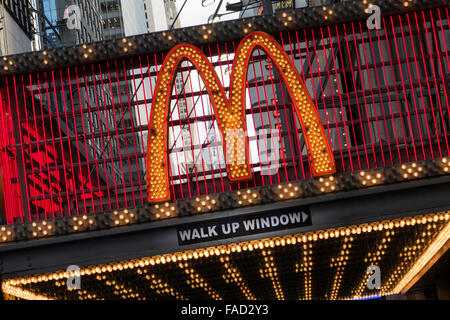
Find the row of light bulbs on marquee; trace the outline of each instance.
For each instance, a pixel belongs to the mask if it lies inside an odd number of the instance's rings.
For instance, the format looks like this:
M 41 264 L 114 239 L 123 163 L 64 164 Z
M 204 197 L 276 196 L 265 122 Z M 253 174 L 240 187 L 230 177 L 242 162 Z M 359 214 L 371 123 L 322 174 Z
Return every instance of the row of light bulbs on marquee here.
M 188 262 L 215 256 L 220 257 L 226 257 L 233 253 L 242 253 L 254 251 L 261 252 L 268 260 L 264 262 L 270 264 L 263 270 L 268 276 L 272 275 L 274 288 L 282 288 L 277 285 L 278 271 L 270 258 L 272 254 L 268 252 L 274 248 L 302 244 L 305 260 L 298 264 L 296 270 L 305 274 L 305 299 L 311 298 L 311 274 L 313 262 L 310 258 L 313 252 L 313 242 L 334 238 L 350 239 L 341 253 L 345 256 L 351 255 L 351 239 L 373 232 L 382 232 L 382 237 L 376 244 L 385 245 L 397 230 L 408 226 L 423 225 L 428 229 L 420 237 L 418 243 L 410 244 L 406 252 L 416 252 L 415 257 L 424 250 L 428 241 L 436 236 L 436 229 L 437 223 L 444 223 L 445 226 L 424 254 L 418 257 L 413 268 L 426 264 L 433 254 L 450 236 L 450 212 L 442 212 L 434 214 L 430 214 L 351 226 L 325 230 L 314 231 L 301 234 L 264 239 L 200 249 L 126 261 L 82 268 L 80 272 L 81 276 L 90 275 L 103 277 L 106 279 L 105 275 L 121 271 L 153 267 L 176 263 L 192 277 L 191 285 L 198 286 L 202 285 L 205 291 L 212 297 L 219 298 L 220 296 L 210 288 L 206 281 L 191 268 Z M 20 286 L 67 279 L 71 274 L 63 271 L 57 271 L 51 273 L 4 280 L 3 285 L 7 294 L 14 292 L 16 296 L 23 290 Z M 386 248 L 377 246 L 371 250 L 370 258 L 384 254 Z M 408 270 L 404 267 L 396 276 L 399 282 Z M 363 298 L 362 291 L 357 289 L 352 298 Z M 390 293 L 393 288 L 385 288 L 385 294 Z M 278 291 L 277 296 L 281 297 L 282 291 Z
M 237 285 L 247 300 L 257 300 L 253 294 L 245 283 L 240 272 L 233 264 L 230 260 L 229 256 L 223 256 L 225 257 L 220 257 L 220 261 L 223 265 L 225 270 L 224 274 L 222 276 L 227 284 L 234 283 Z

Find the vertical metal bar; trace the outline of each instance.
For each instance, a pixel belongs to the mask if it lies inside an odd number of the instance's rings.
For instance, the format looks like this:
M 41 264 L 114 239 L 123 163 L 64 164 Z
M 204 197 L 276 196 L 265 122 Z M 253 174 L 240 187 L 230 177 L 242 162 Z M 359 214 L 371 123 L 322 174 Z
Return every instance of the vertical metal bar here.
M 26 176 L 26 170 L 23 147 L 22 134 L 21 132 L 22 128 L 21 124 L 19 123 L 20 115 L 18 103 L 17 98 L 16 77 L 13 75 L 13 81 L 15 102 L 16 108 L 11 107 L 11 102 L 9 80 L 10 79 L 6 78 L 6 83 L 8 95 L 8 103 L 10 108 L 12 119 L 14 125 L 13 130 L 14 139 L 16 144 L 16 152 L 18 172 L 18 176 L 20 187 L 23 212 L 22 220 L 25 222 L 31 221 L 31 216 L 28 199 L 29 199 L 28 186 L 28 182 Z
M 116 115 L 116 109 L 114 101 L 114 95 L 111 78 L 110 70 L 111 66 L 110 65 L 108 61 L 106 67 L 108 76 L 108 80 L 110 88 L 112 108 L 113 112 L 114 124 L 115 124 L 113 128 L 116 132 L 117 141 L 119 152 L 119 159 L 120 167 L 122 178 L 122 186 L 124 194 L 125 207 L 126 206 L 128 206 L 126 186 L 126 183 L 124 175 L 122 157 L 122 151 L 120 147 L 120 143 L 118 123 Z M 111 157 L 115 158 L 114 157 L 114 153 L 112 151 L 112 147 L 110 142 L 111 153 Z M 126 135 L 126 131 L 124 123 L 122 123 L 124 130 L 124 131 Z M 109 136 L 110 140 L 113 137 Z M 120 87 L 120 83 L 118 83 L 119 88 Z M 128 154 L 128 149 L 127 151 L 127 156 Z M 129 155 L 128 157 L 128 162 L 129 160 Z M 120 98 L 120 94 L 119 92 L 119 96 Z M 117 193 L 116 196 L 118 196 Z
M 89 187 L 91 195 L 91 199 L 92 209 L 94 213 L 95 211 L 94 196 L 92 188 L 93 186 L 90 171 L 89 156 L 88 145 L 86 135 L 86 130 L 84 122 L 84 113 L 85 109 L 83 109 L 82 101 L 81 96 L 81 92 L 79 82 L 78 70 L 76 66 L 75 68 L 75 73 L 76 77 L 77 89 L 79 100 L 82 126 L 83 130 L 83 137 L 85 149 L 87 166 L 87 175 L 88 175 L 87 179 L 82 176 L 83 189 L 84 191 L 84 184 L 85 186 L 84 179 L 86 179 L 88 183 L 89 181 L 90 186 Z
M 419 106 L 418 108 L 415 95 L 415 91 L 412 85 L 412 78 L 410 70 L 410 65 L 408 59 L 407 62 L 407 66 L 409 74 L 412 95 L 416 112 L 417 123 L 421 140 L 421 142 L 424 159 L 426 159 L 425 149 L 422 138 L 421 129 L 421 125 L 419 117 Z M 402 82 L 403 87 L 406 106 L 408 113 L 408 118 L 410 118 L 409 111 L 409 107 L 404 82 L 403 73 L 401 68 L 402 66 L 397 42 L 397 38 L 395 35 L 395 29 L 392 16 L 390 17 L 394 38 L 395 48 L 396 48 Z M 422 100 L 426 126 L 429 140 L 430 144 L 430 148 L 432 148 L 431 139 L 431 135 L 428 128 L 428 123 L 426 113 L 426 107 L 423 98 L 422 86 L 420 82 L 420 75 L 418 72 L 419 86 Z M 404 40 L 403 29 L 402 23 L 401 25 L 401 31 L 403 40 Z M 407 58 L 406 44 L 404 41 L 405 53 L 405 57 Z M 414 42 L 412 42 L 412 46 L 415 58 Z M 414 130 L 411 125 L 412 138 Z M 415 144 L 415 140 L 413 137 L 413 147 Z M 401 23 L 401 18 L 399 15 L 400 23 Z M 432 149 L 431 150 L 431 154 L 433 154 Z M 416 62 L 416 68 L 417 66 L 417 60 Z M 416 159 L 417 162 L 417 156 Z
M 369 129 L 370 145 L 372 149 L 375 166 L 377 168 L 377 161 L 374 143 L 373 138 L 372 130 L 369 118 L 369 114 L 367 106 L 367 101 L 365 91 L 365 86 L 363 80 L 363 75 L 361 67 L 359 51 L 358 45 L 356 41 L 356 36 L 353 21 L 351 24 L 352 28 L 353 38 L 355 47 L 356 57 L 361 85 L 361 89 L 363 93 L 363 96 L 366 113 L 367 125 Z M 362 123 L 364 121 L 361 115 L 359 120 L 361 125 L 363 138 L 365 134 Z M 369 159 L 368 158 L 367 151 L 366 149 L 367 164 L 370 169 Z M 354 79 L 355 93 L 356 93 L 356 82 Z M 358 113 L 360 110 L 359 103 L 358 105 Z M 373 93 L 371 88 L 371 94 L 373 98 Z M 368 78 L 370 79 L 370 74 L 368 74 Z M 363 46 L 364 48 L 364 42 L 362 42 Z M 368 63 L 366 59 L 366 65 Z M 361 38 L 363 38 L 362 35 L 361 33 Z M 359 100 L 357 97 L 357 101 Z M 352 74 L 353 76 L 353 71 Z
M 53 206 L 53 196 L 51 192 L 51 180 L 49 164 L 48 155 L 47 140 L 46 135 L 46 131 L 44 117 L 44 113 L 41 90 L 41 85 L 39 75 L 39 73 L 37 74 L 38 90 L 40 104 L 41 114 L 42 130 L 44 134 L 44 142 L 45 156 L 45 160 L 47 167 L 47 175 L 49 182 L 48 190 L 49 190 L 50 197 L 52 206 Z M 45 211 L 45 217 L 48 218 L 48 209 L 46 203 L 46 195 L 43 202 L 45 207 L 44 213 Z
M 408 162 L 410 161 L 409 152 L 406 139 L 406 132 L 405 134 L 402 112 L 400 108 L 400 100 L 397 85 L 394 86 L 395 89 L 400 118 L 400 121 L 402 129 L 404 141 L 407 160 Z M 385 32 L 386 40 L 386 46 L 388 50 L 388 53 L 391 70 L 392 76 L 395 85 L 397 83 L 395 75 L 392 56 L 390 48 L 389 40 L 386 29 L 386 25 L 383 18 L 383 23 Z M 389 83 L 386 70 L 384 70 L 386 85 L 389 89 Z M 401 160 L 399 145 L 398 141 L 396 140 L 399 151 L 399 155 L 400 163 L 402 163 L 402 158 Z M 376 29 L 377 31 L 378 42 L 381 44 L 381 41 L 378 29 Z M 391 104 L 391 109 L 392 119 L 394 123 L 394 112 Z M 380 47 L 381 56 L 383 60 L 383 54 Z M 414 151 L 415 147 L 413 143 Z M 395 138 L 397 139 L 397 134 Z M 384 69 L 384 63 L 383 66 Z
M 391 166 L 393 166 L 394 162 L 392 154 L 388 128 L 385 109 L 384 106 L 384 101 L 383 96 L 381 92 L 381 88 L 378 71 L 378 67 L 375 65 L 374 67 L 377 83 L 378 93 L 380 100 L 381 109 L 384 121 L 386 136 L 389 152 L 391 162 Z M 368 31 L 368 36 L 371 50 L 372 54 L 372 59 L 374 63 L 375 64 L 378 64 L 373 47 L 371 31 Z M 390 92 L 388 86 L 387 87 L 388 97 L 390 103 Z M 384 67 L 384 60 L 382 60 L 383 69 Z M 394 130 L 396 136 L 396 130 L 394 125 Z M 360 24 L 361 33 L 362 32 L 362 28 Z M 380 136 L 380 142 L 381 140 L 381 134 Z M 400 157 L 400 152 L 399 155 Z
M 261 58 L 260 51 L 259 49 L 257 50 L 258 54 L 260 69 L 262 77 L 263 85 L 262 84 L 265 99 L 266 103 L 267 117 L 269 122 L 269 126 L 271 130 L 272 128 L 272 122 L 270 118 L 269 101 L 267 97 L 267 95 L 265 81 L 264 76 L 263 78 L 264 73 L 262 67 L 262 63 Z M 280 183 L 281 182 L 278 168 L 277 169 L 277 173 L 278 183 Z M 272 141 L 272 145 L 274 145 L 273 137 L 272 133 L 270 133 L 271 141 Z M 267 155 L 267 159 L 269 162 L 269 158 Z
M 103 134 L 103 124 L 101 121 L 101 116 L 100 111 L 101 107 L 99 103 L 99 94 L 97 90 L 96 75 L 94 70 L 94 66 L 93 63 L 91 68 L 92 72 L 92 76 L 94 85 L 94 91 L 96 100 L 97 116 L 98 125 L 100 130 L 100 135 L 101 147 L 103 151 L 102 154 L 105 173 L 106 187 L 108 198 L 109 209 L 111 210 L 112 208 L 111 198 L 110 191 L 108 174 L 107 169 L 106 155 L 104 154 L 105 150 Z M 99 75 L 100 77 L 104 77 L 103 76 L 100 70 Z M 104 105 L 106 105 L 106 101 L 102 100 Z M 108 119 L 106 116 L 106 121 L 108 121 Z M 103 199 L 101 199 L 101 202 L 103 202 Z M 102 92 L 103 90 L 103 85 L 102 87 Z M 103 94 L 103 98 L 104 99 L 104 95 Z
M 255 64 L 253 56 L 253 53 L 251 53 L 250 60 L 251 58 L 251 63 L 253 71 L 255 82 L 255 86 L 257 99 L 258 103 L 258 107 L 261 120 L 261 125 L 263 125 L 264 121 L 263 119 L 262 112 L 261 104 L 259 96 L 259 91 L 258 87 L 259 87 L 254 64 Z M 268 160 L 269 156 L 268 158 L 267 146 L 267 140 L 265 134 L 264 137 L 264 141 L 266 156 Z M 270 183 L 268 184 L 273 184 L 272 177 L 271 175 L 268 175 Z M 260 165 L 262 165 L 261 162 L 260 160 Z M 256 127 L 255 129 L 255 134 L 256 132 Z M 263 177 L 263 175 L 260 176 Z
M 58 163 L 57 152 L 55 144 L 54 132 L 53 127 L 53 118 L 51 108 L 51 103 L 48 85 L 47 72 L 44 72 L 45 85 L 46 89 L 47 104 L 50 126 L 51 136 L 52 142 L 51 149 L 52 153 L 54 153 L 53 157 L 54 159 L 54 165 L 57 169 Z M 58 180 L 58 187 L 57 185 L 58 191 L 58 202 L 62 201 L 60 190 L 60 181 Z M 52 185 L 50 171 L 49 173 L 50 185 Z M 58 210 L 61 210 L 60 204 L 58 204 L 57 207 Z M 55 209 L 52 213 L 54 219 L 55 215 Z M 58 172 L 58 178 L 60 178 L 59 173 L 56 168 L 55 172 Z M 53 193 L 52 189 L 50 189 L 50 192 Z
M 340 155 L 341 155 L 342 172 L 346 172 L 346 170 L 344 162 L 344 157 L 341 144 L 339 131 L 339 127 L 335 106 L 334 95 L 331 77 L 330 69 L 328 61 L 328 55 L 326 49 L 325 40 L 323 30 L 323 28 L 320 28 L 322 41 L 322 45 L 324 49 L 324 53 L 327 60 L 326 66 L 327 68 L 327 74 L 329 82 L 330 94 L 331 94 L 332 106 L 335 119 L 336 131 L 337 138 L 339 146 Z M 332 56 L 334 61 L 334 57 L 333 44 L 330 36 L 329 43 L 330 47 Z M 331 145 L 332 147 L 332 140 L 331 133 L 329 133 L 329 137 Z M 327 123 L 329 122 L 328 119 L 328 112 L 326 109 L 325 112 L 327 116 Z M 337 77 L 336 75 L 335 80 L 337 83 Z
M 401 62 L 400 64 L 401 59 L 399 53 L 396 34 L 395 29 L 393 23 L 392 16 L 391 18 L 392 30 L 395 47 L 399 66 L 401 80 L 403 91 L 403 95 L 405 100 L 405 104 L 407 112 L 407 118 L 408 118 L 411 135 L 413 148 L 414 152 L 415 161 L 418 161 L 417 154 L 414 140 L 414 131 L 412 126 L 410 114 L 409 109 L 408 98 L 406 92 L 405 82 L 401 68 Z M 424 159 L 426 158 L 423 141 L 422 137 L 420 121 L 419 119 L 417 106 L 415 104 L 416 110 L 416 117 L 421 143 Z M 393 77 L 395 73 L 393 65 L 394 61 L 391 56 L 391 61 Z M 401 105 L 399 99 L 399 113 L 402 114 Z M 383 19 L 383 23 L 386 31 L 387 30 L 386 25 L 384 17 Z M 405 138 L 405 145 L 407 151 L 408 149 L 408 145 L 406 141 L 406 135 Z M 387 31 L 386 32 L 386 39 L 387 37 Z M 408 66 L 409 68 L 409 63 Z
M 34 163 L 32 155 L 33 154 L 31 146 L 32 140 L 31 136 L 32 136 L 31 132 L 30 120 L 29 122 L 28 113 L 27 100 L 25 87 L 26 87 L 23 74 L 22 76 L 21 74 L 22 93 L 23 95 L 25 116 L 27 129 L 28 131 L 28 140 L 29 146 L 28 151 L 28 155 L 30 159 L 31 169 L 32 173 L 34 170 Z M 38 207 L 35 203 L 36 211 L 36 215 L 39 216 L 39 212 Z M 30 196 L 30 204 L 31 202 L 31 198 L 33 198 L 33 195 L 30 188 L 29 192 Z M 37 193 L 37 189 L 35 185 L 34 189 L 36 190 L 36 195 Z M 22 122 L 22 118 L 19 119 L 20 123 Z M 30 209 L 30 215 L 31 213 L 31 207 Z M 25 136 L 24 138 L 24 143 L 25 141 Z M 30 175 L 33 176 L 34 174 Z M 3 198 L 6 199 L 6 197 Z M 1 175 L 0 178 L 1 180 Z M 30 179 L 31 181 L 31 176 Z
M 395 122 L 394 113 L 392 105 L 391 96 L 390 98 L 389 82 L 387 76 L 383 54 L 381 43 L 380 35 L 379 34 L 378 29 L 376 29 L 377 34 L 378 42 L 379 55 L 381 59 L 383 69 L 384 79 L 386 85 L 389 104 L 391 114 L 391 118 L 394 131 L 395 138 L 397 150 L 398 152 L 399 162 L 402 163 L 402 159 L 400 150 L 400 146 L 398 140 L 398 136 L 396 127 Z M 395 87 L 395 89 L 397 97 L 398 97 L 397 87 Z M 402 131 L 404 132 L 403 127 L 403 123 L 401 120 L 402 127 Z M 381 96 L 381 90 L 380 92 L 380 98 Z
M 358 162 L 358 167 L 360 171 L 362 169 L 361 165 L 359 153 L 359 149 L 358 144 L 356 138 L 356 133 L 353 118 L 351 107 L 351 103 L 349 95 L 349 88 L 345 74 L 344 74 L 343 79 L 344 77 L 344 86 L 346 90 L 346 92 L 348 107 L 350 115 L 350 121 L 353 133 L 353 135 L 355 146 L 356 154 Z M 344 73 L 345 73 L 345 65 L 343 59 L 343 54 L 341 48 L 339 37 L 339 33 L 337 25 L 335 27 L 336 33 L 336 37 L 338 41 L 338 46 L 341 63 L 341 68 L 342 68 Z M 342 105 L 342 115 L 345 119 L 346 115 Z M 348 146 L 350 146 L 349 143 Z
M 114 186 L 116 202 L 116 207 L 120 207 L 119 203 L 117 187 L 116 178 L 115 166 L 114 162 L 114 154 L 112 150 L 111 135 L 109 127 L 109 118 L 106 101 L 106 96 L 104 87 L 105 87 L 103 80 L 103 74 L 102 69 L 100 63 L 99 65 L 100 81 L 102 93 L 104 104 L 104 112 L 107 131 L 107 136 L 109 140 L 109 147 L 111 160 L 111 164 Z M 107 169 L 105 163 L 105 170 Z M 113 98 L 111 96 L 111 102 Z M 106 155 L 104 155 L 104 156 L 106 160 Z
M 433 15 L 433 11 L 431 9 L 429 12 L 432 21 L 431 25 L 433 30 L 432 33 L 434 37 L 435 46 L 439 68 L 441 76 L 442 84 L 444 90 L 444 94 L 447 106 L 447 111 L 450 117 L 450 109 L 447 90 L 446 83 L 444 79 L 444 69 L 441 63 L 441 50 L 439 50 L 439 41 L 437 37 L 437 32 L 435 28 L 435 23 L 436 21 Z M 444 107 L 441 107 L 441 113 L 442 125 L 444 132 L 447 149 L 447 156 L 450 152 L 447 135 L 448 135 L 446 127 L 444 121 L 444 117 L 443 112 Z M 436 84 L 437 95 L 440 100 L 439 86 Z
M 290 181 L 285 154 L 286 149 L 283 142 L 283 127 L 280 121 L 280 113 L 278 109 L 278 101 L 276 91 L 278 91 L 274 83 L 275 74 L 278 73 L 274 71 L 272 74 L 273 62 L 272 58 L 269 55 L 267 58 L 267 66 L 269 70 L 269 76 L 271 84 L 273 98 L 274 112 L 277 122 L 277 127 L 279 130 L 279 134 L 278 138 L 280 142 L 280 146 L 283 162 L 284 172 L 285 170 L 286 181 Z M 288 120 L 287 114 L 285 111 L 286 125 L 287 131 L 290 147 L 295 180 L 298 180 L 297 166 L 296 165 L 294 151 L 290 129 L 290 124 Z M 291 40 L 289 37 L 289 45 L 291 45 Z M 277 157 L 280 156 L 277 150 Z M 295 121 L 295 117 L 291 120 Z M 291 55 L 292 53 L 292 47 L 291 49 Z M 282 46 L 284 47 L 284 43 Z
M 210 99 L 208 99 L 208 104 L 210 109 L 210 113 L 213 117 L 212 124 L 214 128 L 214 121 L 215 121 L 217 125 L 217 118 L 218 116 L 211 105 Z M 219 160 L 219 168 L 221 183 L 222 188 L 222 192 L 225 192 L 225 186 L 221 165 Z M 218 153 L 218 157 L 220 155 L 220 151 L 218 147 L 218 141 L 215 128 L 214 129 L 215 138 L 216 144 L 216 148 Z M 220 135 L 222 147 L 221 151 L 222 150 L 223 152 L 224 141 L 223 137 L 223 133 L 221 133 Z M 212 61 L 212 54 L 210 45 L 208 45 L 209 57 Z M 201 47 L 201 51 L 204 52 L 203 47 L 202 45 Z M 235 53 L 234 43 L 233 41 L 233 47 Z M 229 190 L 231 190 L 231 186 L 229 184 Z M 205 81 L 205 78 L 201 80 Z M 225 153 L 224 156 L 225 158 Z
M 76 147 L 78 159 L 79 172 L 80 178 L 79 176 L 80 185 L 83 182 L 82 177 L 81 159 L 80 152 L 78 137 L 78 133 L 76 121 L 75 110 L 74 100 L 73 97 L 72 82 L 70 74 L 70 68 L 67 68 L 68 81 L 69 87 L 70 97 L 72 108 L 73 121 L 75 137 Z M 85 213 L 87 213 L 86 201 L 84 195 L 85 191 L 84 190 L 84 186 L 82 186 L 81 190 L 83 197 L 82 197 Z M 75 188 L 77 188 L 76 183 L 77 179 L 74 178 L 75 186 Z M 81 101 L 79 101 L 79 107 L 81 107 Z M 75 176 L 75 171 L 74 174 Z
M 213 117 L 211 121 L 212 125 L 210 129 L 208 129 L 207 120 L 203 121 L 205 127 L 206 137 L 206 141 L 208 145 L 207 149 L 209 154 L 211 167 L 210 171 L 212 172 L 211 177 L 212 175 L 212 181 L 214 193 L 218 192 L 217 191 L 215 180 L 215 173 L 213 161 L 211 153 L 211 148 L 209 138 L 209 130 L 213 130 L 215 135 L 215 131 L 213 125 L 214 119 Z M 202 108 L 202 113 L 205 118 L 207 116 L 206 115 L 203 98 L 203 92 L 200 80 L 200 75 L 198 71 L 197 73 L 197 77 L 200 97 Z M 219 157 L 219 152 L 217 146 L 217 139 L 215 139 L 216 145 L 217 154 Z M 228 52 L 227 54 L 227 62 L 228 60 Z M 220 168 L 220 162 L 219 164 L 219 170 Z M 220 176 L 222 176 L 221 174 L 220 172 Z
M 83 65 L 83 72 L 87 102 L 89 118 L 90 129 L 91 133 L 91 138 L 93 146 L 93 152 L 94 156 L 96 173 L 97 181 L 97 186 L 99 190 L 98 192 L 99 196 L 101 193 L 101 189 L 99 171 L 98 161 L 97 157 L 96 142 L 94 136 L 94 132 L 92 116 L 91 104 L 89 96 L 88 83 L 86 73 L 86 65 Z M 100 196 L 100 206 L 102 212 L 103 210 L 103 202 Z
M 346 144 L 343 145 L 347 147 L 351 171 L 353 171 L 353 160 L 350 149 L 349 133 L 348 132 L 345 113 L 343 107 L 343 103 L 340 82 L 338 79 L 338 67 L 336 63 L 335 55 L 334 47 L 332 39 L 330 27 L 328 25 L 328 36 L 331 47 L 331 51 L 333 59 L 333 63 L 335 72 L 335 76 L 337 87 L 341 109 L 342 120 L 344 127 L 344 131 L 346 139 Z M 338 129 L 338 120 L 336 111 L 334 110 L 336 122 L 336 126 Z M 342 158 L 343 166 L 345 169 L 344 158 Z M 340 137 L 339 130 L 337 133 L 339 137 Z M 336 33 L 336 38 L 338 38 L 338 33 Z M 344 157 L 343 152 L 341 157 Z
M 366 145 L 365 133 L 364 129 L 363 124 L 362 125 L 363 120 L 361 116 L 358 92 L 354 75 L 353 65 L 353 61 L 351 61 L 351 52 L 350 48 L 347 33 L 346 26 L 345 24 L 343 25 L 344 29 L 344 33 L 346 45 L 348 53 L 349 60 L 350 70 L 352 78 L 353 87 L 355 95 L 355 99 L 357 104 L 358 117 L 360 124 L 361 130 L 361 134 L 363 141 L 364 148 L 367 164 L 367 168 L 371 168 L 370 167 L 367 150 Z M 358 55 L 358 53 L 356 58 L 357 62 L 357 64 L 359 59 Z M 354 126 L 354 120 L 352 117 L 352 126 Z M 355 50 L 357 54 L 357 46 Z M 357 148 L 359 149 L 358 145 Z

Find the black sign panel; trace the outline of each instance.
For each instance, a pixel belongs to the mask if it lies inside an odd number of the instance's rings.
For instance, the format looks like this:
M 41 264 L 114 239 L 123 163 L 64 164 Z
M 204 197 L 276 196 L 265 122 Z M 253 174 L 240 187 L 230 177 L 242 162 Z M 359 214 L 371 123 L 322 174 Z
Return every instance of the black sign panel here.
M 249 215 L 225 218 L 204 222 L 188 224 L 177 228 L 178 241 L 179 245 L 186 245 L 216 240 L 242 236 L 295 228 L 312 225 L 311 214 L 309 208 L 305 207 L 294 207 Z

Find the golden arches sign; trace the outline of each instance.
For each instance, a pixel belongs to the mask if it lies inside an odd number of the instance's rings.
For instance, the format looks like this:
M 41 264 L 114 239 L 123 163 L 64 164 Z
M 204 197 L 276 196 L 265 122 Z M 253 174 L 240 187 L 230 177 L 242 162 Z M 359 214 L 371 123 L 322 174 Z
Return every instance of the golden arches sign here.
M 225 91 L 213 67 L 204 54 L 197 47 L 187 44 L 181 44 L 174 47 L 166 57 L 159 74 L 154 94 L 149 129 L 146 164 L 147 174 L 147 196 L 149 202 L 170 200 L 167 141 L 168 135 L 168 128 L 167 121 L 173 84 L 178 67 L 183 60 L 189 60 L 198 71 L 206 87 L 221 132 L 228 146 L 230 146 L 226 134 L 232 130 L 239 130 L 246 131 L 245 114 L 247 71 L 248 64 L 252 53 L 257 46 L 262 48 L 272 59 L 278 68 L 292 99 L 306 141 L 308 153 L 314 176 L 330 174 L 335 172 L 334 158 L 317 111 L 295 67 L 283 49 L 274 38 L 263 32 L 255 32 L 250 34 L 242 40 L 235 54 L 231 77 L 229 98 L 226 97 Z M 226 157 L 232 156 L 232 161 L 227 159 L 227 171 L 230 181 L 242 181 L 251 178 L 251 170 L 248 159 L 248 139 L 240 139 L 234 137 L 231 144 L 233 150 L 223 151 Z

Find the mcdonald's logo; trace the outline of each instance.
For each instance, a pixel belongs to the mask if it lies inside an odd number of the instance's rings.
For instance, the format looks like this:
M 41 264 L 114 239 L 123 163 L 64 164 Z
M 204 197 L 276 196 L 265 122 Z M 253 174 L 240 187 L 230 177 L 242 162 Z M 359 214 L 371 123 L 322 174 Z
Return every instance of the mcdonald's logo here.
M 248 138 L 242 139 L 235 137 L 227 138 L 227 132 L 246 131 L 245 112 L 246 86 L 247 69 L 251 55 L 256 46 L 262 48 L 271 58 L 277 67 L 290 95 L 304 135 L 311 164 L 313 177 L 335 173 L 334 158 L 317 111 L 295 67 L 282 47 L 268 34 L 261 32 L 253 32 L 242 40 L 236 52 L 230 82 L 230 90 L 228 98 L 216 72 L 204 54 L 197 48 L 189 44 L 181 44 L 174 47 L 166 57 L 159 74 L 155 90 L 150 118 L 146 163 L 147 175 L 147 196 L 149 202 L 170 200 L 168 154 L 168 126 L 167 122 L 172 89 L 178 67 L 182 61 L 189 60 L 198 71 L 205 85 L 220 130 L 226 143 L 223 147 L 227 165 L 227 173 L 230 181 L 245 181 L 252 177 L 251 168 L 249 162 Z

